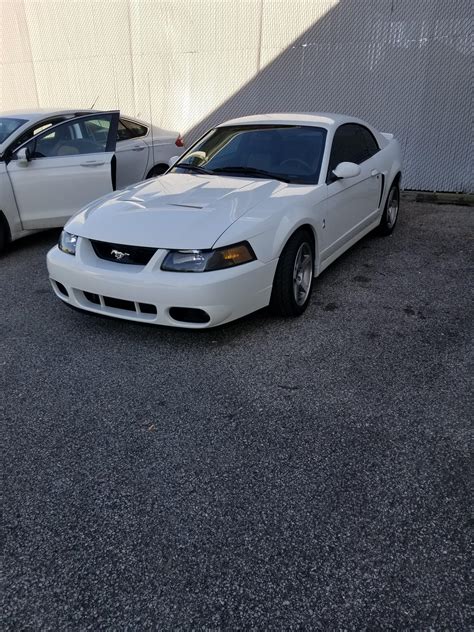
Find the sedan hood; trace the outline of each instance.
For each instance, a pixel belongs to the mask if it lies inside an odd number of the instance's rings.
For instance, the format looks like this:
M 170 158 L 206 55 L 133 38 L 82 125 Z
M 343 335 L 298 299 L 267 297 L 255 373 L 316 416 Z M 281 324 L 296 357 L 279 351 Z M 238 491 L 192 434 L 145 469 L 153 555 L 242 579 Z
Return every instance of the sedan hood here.
M 213 176 L 171 173 L 113 194 L 93 203 L 72 218 L 65 227 L 68 232 L 91 239 L 121 244 L 173 249 L 210 249 L 223 232 L 242 215 L 261 202 L 271 197 L 274 192 L 288 186 L 278 181 L 224 176 Z

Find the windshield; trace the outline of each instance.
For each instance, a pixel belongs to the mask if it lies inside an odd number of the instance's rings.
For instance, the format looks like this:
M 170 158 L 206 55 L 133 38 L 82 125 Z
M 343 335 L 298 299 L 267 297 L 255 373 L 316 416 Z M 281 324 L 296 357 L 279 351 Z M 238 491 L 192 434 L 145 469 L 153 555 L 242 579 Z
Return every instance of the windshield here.
M 173 168 L 173 170 L 193 171 L 211 174 L 225 174 L 238 177 L 258 177 L 275 179 L 296 184 L 317 184 L 325 145 L 326 130 L 313 126 L 265 125 L 249 125 L 245 126 L 227 126 L 214 129 L 194 145 Z
M 27 122 L 26 120 L 13 118 L 4 117 L 0 117 L 0 144 L 2 143 L 14 132 L 22 125 Z

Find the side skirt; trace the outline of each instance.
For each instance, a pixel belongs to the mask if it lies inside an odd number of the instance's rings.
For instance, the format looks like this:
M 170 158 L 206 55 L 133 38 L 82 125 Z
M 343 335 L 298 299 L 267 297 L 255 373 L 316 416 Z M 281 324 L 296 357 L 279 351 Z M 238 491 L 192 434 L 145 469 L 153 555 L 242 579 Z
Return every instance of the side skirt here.
M 343 244 L 343 246 L 327 257 L 327 258 L 320 262 L 319 269 L 317 272 L 317 276 L 323 271 L 341 255 L 361 239 L 367 234 L 376 228 L 380 223 L 380 217 L 377 217 L 376 220 L 371 223 L 353 237 L 348 241 Z

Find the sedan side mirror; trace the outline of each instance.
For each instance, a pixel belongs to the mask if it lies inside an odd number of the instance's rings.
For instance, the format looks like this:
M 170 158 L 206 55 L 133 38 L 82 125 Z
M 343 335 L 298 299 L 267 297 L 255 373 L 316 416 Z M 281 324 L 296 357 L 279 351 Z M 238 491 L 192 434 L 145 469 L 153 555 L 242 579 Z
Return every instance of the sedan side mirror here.
M 360 166 L 352 162 L 340 162 L 332 172 L 336 179 L 342 179 L 355 177 L 361 174 L 361 170 Z
M 21 148 L 17 153 L 17 156 L 18 164 L 22 166 L 27 166 L 29 162 L 31 159 L 31 155 L 29 150 L 28 147 L 23 147 L 25 148 Z
M 168 160 L 168 165 L 170 168 L 179 160 L 180 156 L 174 156 Z

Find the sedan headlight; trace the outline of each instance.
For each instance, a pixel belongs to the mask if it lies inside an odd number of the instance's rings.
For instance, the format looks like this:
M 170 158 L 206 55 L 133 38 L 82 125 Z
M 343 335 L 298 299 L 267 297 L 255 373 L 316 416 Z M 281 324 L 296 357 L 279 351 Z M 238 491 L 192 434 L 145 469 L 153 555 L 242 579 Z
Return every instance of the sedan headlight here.
M 78 237 L 63 230 L 59 238 L 58 246 L 60 250 L 71 255 L 75 255 L 76 251 L 76 246 Z
M 184 272 L 198 272 L 213 271 L 237 266 L 255 260 L 256 256 L 251 247 L 246 241 L 241 243 L 212 250 L 184 250 L 170 251 L 166 256 L 162 264 L 161 269 L 165 271 Z

